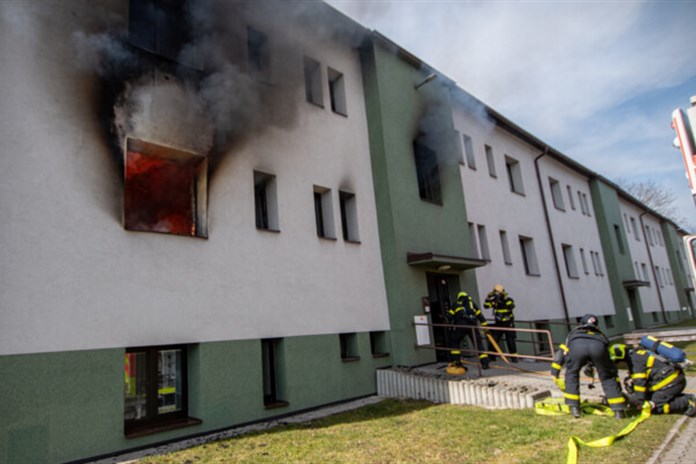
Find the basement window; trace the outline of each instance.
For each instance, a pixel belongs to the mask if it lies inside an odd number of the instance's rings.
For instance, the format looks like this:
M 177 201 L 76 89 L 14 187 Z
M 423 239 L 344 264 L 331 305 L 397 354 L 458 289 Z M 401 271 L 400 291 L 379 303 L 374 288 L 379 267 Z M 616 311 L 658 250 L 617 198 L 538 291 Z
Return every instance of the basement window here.
M 355 195 L 347 192 L 339 191 L 340 208 L 341 216 L 343 239 L 348 242 L 359 243 L 357 211 Z
M 180 345 L 142 348 L 128 348 L 125 354 L 125 407 L 124 412 L 126 437 L 131 438 L 181 427 L 200 424 L 200 420 L 188 417 L 187 352 L 187 347 Z
M 328 67 L 328 81 L 330 94 L 331 108 L 333 112 L 347 117 L 347 107 L 346 100 L 345 83 L 343 74 Z
M 279 222 L 278 215 L 276 177 L 270 174 L 254 171 L 254 187 L 255 209 L 256 227 L 262 230 L 279 231 Z
M 304 73 L 306 98 L 307 102 L 314 104 L 323 108 L 323 100 L 322 83 L 323 83 L 320 63 L 308 57 L 304 57 Z
M 345 333 L 339 334 L 340 352 L 342 361 L 346 362 L 357 361 L 361 359 L 358 353 L 358 339 L 356 333 Z
M 124 226 L 126 230 L 164 233 L 207 238 L 207 157 L 135 139 L 128 138 L 124 164 L 125 170 L 124 193 Z
M 282 400 L 282 387 L 283 365 L 281 361 L 282 339 L 261 339 L 262 365 L 263 389 L 263 399 L 265 408 L 274 408 L 286 406 L 290 403 L 286 401 Z
M 389 355 L 386 332 L 382 331 L 374 331 L 370 333 L 370 341 L 371 353 L 373 357 L 385 357 Z

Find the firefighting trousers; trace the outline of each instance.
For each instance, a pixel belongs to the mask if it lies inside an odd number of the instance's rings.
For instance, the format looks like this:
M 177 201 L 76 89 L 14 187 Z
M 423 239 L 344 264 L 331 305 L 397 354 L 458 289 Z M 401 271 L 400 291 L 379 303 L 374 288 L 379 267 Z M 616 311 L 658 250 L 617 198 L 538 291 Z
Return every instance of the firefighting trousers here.
M 579 387 L 580 370 L 589 362 L 593 363 L 600 379 L 609 406 L 615 411 L 625 410 L 626 402 L 617 379 L 617 370 L 610 359 L 606 345 L 600 341 L 584 338 L 580 338 L 570 343 L 566 365 L 564 398 L 567 405 L 578 407 L 580 402 Z
M 512 331 L 492 330 L 490 332 L 494 339 L 497 344 L 502 348 L 501 340 L 504 339 L 507 347 L 507 352 L 511 354 L 517 354 L 516 339 L 516 333 Z M 514 328 L 514 322 L 496 322 L 492 327 L 503 327 Z M 495 347 L 489 342 L 489 351 L 495 351 Z M 517 357 L 512 359 L 516 361 Z
M 476 349 L 480 351 L 485 349 L 481 336 L 478 329 L 459 327 L 455 327 L 451 329 L 450 336 L 450 362 L 455 362 L 461 360 L 461 345 L 464 337 L 468 337 L 471 344 L 470 350 Z M 487 366 L 488 359 L 488 355 L 483 353 L 478 356 Z M 460 324 L 466 324 L 466 322 L 457 322 Z
M 656 414 L 683 413 L 688 407 L 688 395 L 682 394 L 686 386 L 686 378 L 682 371 L 674 381 L 652 393 L 651 400 L 656 404 L 652 411 Z

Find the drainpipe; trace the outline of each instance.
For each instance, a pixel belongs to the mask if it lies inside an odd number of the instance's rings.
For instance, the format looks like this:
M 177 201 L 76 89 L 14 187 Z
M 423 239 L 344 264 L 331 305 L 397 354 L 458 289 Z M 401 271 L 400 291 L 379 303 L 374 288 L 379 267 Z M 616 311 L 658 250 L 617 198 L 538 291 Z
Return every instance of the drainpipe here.
M 649 260 L 656 288 L 661 311 L 663 316 L 663 322 L 668 323 L 665 311 L 664 304 L 659 285 L 657 273 L 654 264 L 649 242 L 648 243 L 648 239 L 643 220 L 643 216 L 648 212 L 644 212 L 639 215 L 639 219 L 641 226 L 642 232 L 644 239 L 646 249 L 648 253 Z
M 548 233 L 551 243 L 557 278 L 559 285 L 564 313 L 568 331 L 570 331 L 571 327 L 567 301 L 566 297 L 561 273 L 558 258 L 553 232 L 550 221 L 547 203 L 545 197 L 544 190 L 538 163 L 543 156 L 547 155 L 548 147 L 546 147 L 543 152 L 535 158 L 534 162 L 538 185 L 542 200 L 542 204 Z

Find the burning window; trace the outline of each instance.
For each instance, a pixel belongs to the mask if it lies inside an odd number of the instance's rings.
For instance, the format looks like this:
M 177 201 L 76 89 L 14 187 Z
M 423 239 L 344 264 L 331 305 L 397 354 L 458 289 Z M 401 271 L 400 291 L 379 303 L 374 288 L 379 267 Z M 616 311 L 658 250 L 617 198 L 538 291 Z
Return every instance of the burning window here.
M 328 79 L 332 112 L 342 115 L 347 116 L 347 110 L 345 88 L 345 84 L 343 74 L 333 69 L 328 68 Z
M 442 199 L 438 164 L 436 152 L 428 147 L 419 138 L 413 141 L 417 176 L 420 198 L 426 201 L 438 204 L 442 204 Z
M 323 107 L 322 77 L 321 66 L 319 62 L 308 57 L 304 57 L 304 73 L 306 98 L 308 102 Z
M 270 60 L 268 37 L 264 34 L 256 30 L 251 27 L 247 27 L 247 60 L 250 70 L 254 72 L 265 73 L 268 71 Z
M 134 139 L 128 138 L 125 159 L 124 216 L 124 226 L 127 230 L 157 232 L 200 237 L 207 237 L 206 205 L 207 195 L 207 157 Z

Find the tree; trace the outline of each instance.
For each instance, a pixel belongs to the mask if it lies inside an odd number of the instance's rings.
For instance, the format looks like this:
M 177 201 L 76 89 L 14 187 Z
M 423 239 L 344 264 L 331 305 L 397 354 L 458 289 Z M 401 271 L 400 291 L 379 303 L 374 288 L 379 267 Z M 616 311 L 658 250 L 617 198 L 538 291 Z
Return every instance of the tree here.
M 620 178 L 616 181 L 622 189 L 653 210 L 677 223 L 682 228 L 692 233 L 696 231 L 696 227 L 692 223 L 688 223 L 686 219 L 680 215 L 675 204 L 676 200 L 676 196 L 670 189 L 651 180 L 641 181 L 630 181 L 626 179 Z

